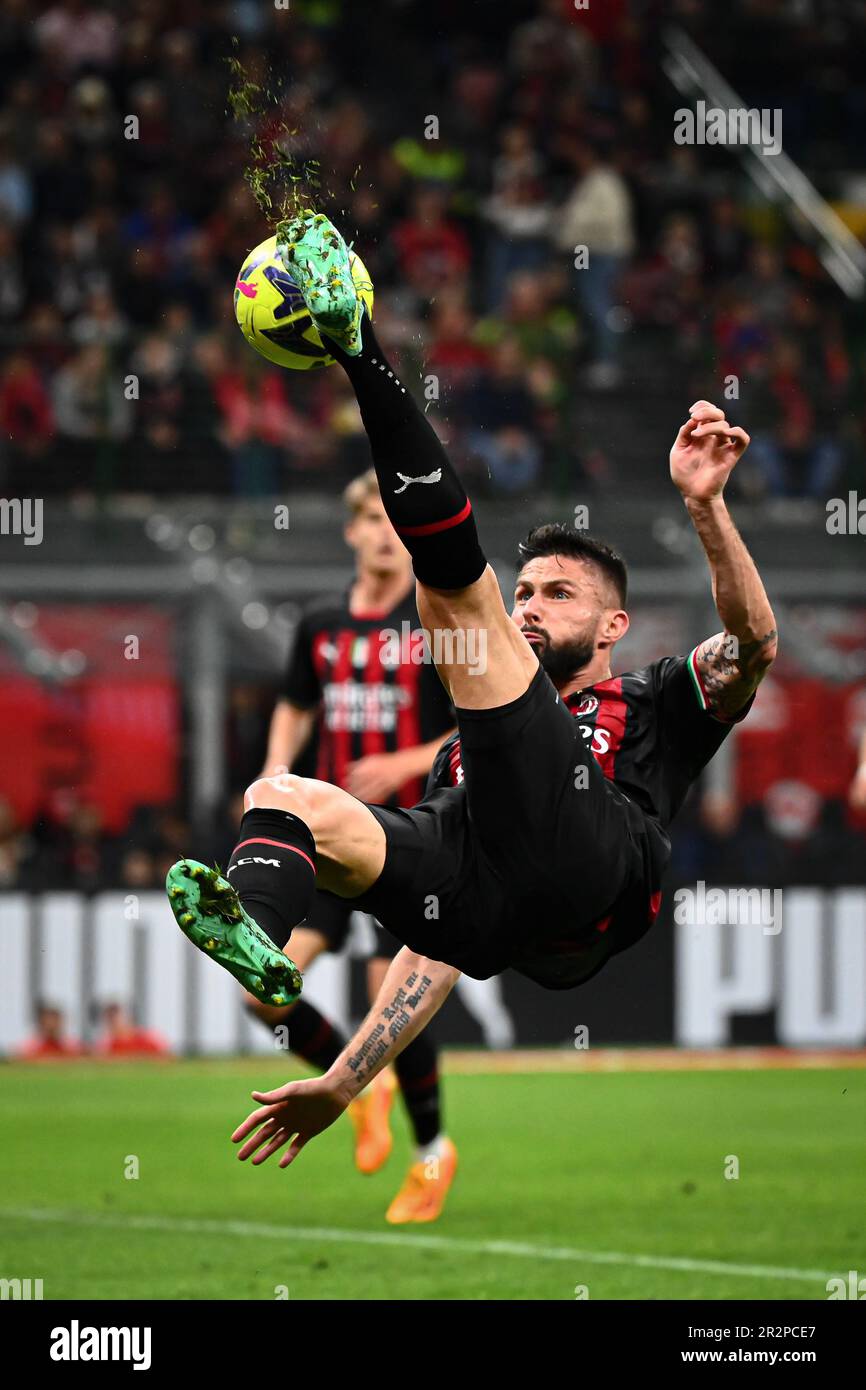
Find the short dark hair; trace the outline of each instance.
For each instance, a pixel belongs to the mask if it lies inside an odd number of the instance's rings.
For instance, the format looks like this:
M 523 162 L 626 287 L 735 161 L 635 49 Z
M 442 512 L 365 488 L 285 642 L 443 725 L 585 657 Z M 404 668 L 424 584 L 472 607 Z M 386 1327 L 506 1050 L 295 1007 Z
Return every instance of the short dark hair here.
M 563 523 L 550 523 L 534 528 L 518 546 L 518 570 L 530 560 L 549 555 L 565 555 L 593 564 L 610 581 L 622 606 L 626 606 L 628 589 L 627 567 L 623 559 L 613 548 L 583 532 L 578 532 Z

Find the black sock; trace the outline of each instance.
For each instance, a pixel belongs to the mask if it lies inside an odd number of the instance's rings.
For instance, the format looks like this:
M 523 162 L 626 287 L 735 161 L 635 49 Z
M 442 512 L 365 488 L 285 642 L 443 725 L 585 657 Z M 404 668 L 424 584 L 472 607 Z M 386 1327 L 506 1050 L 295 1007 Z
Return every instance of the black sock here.
M 369 318 L 365 318 L 362 330 L 363 347 L 360 356 L 350 357 L 329 339 L 328 347 L 347 372 L 354 389 L 369 440 L 385 511 L 412 557 L 416 578 L 436 589 L 460 589 L 479 579 L 487 563 L 479 543 L 470 502 L 434 430 L 384 356 L 376 340 Z M 436 482 L 416 481 L 431 476 Z
M 273 1031 L 283 1028 L 288 1030 L 288 1049 L 320 1071 L 325 1072 L 334 1064 L 348 1040 L 308 1001 L 302 999 L 285 1011 L 283 1019 L 277 1024 L 271 1024 L 262 1018 L 263 1023 Z
M 412 1040 L 393 1063 L 417 1144 L 422 1146 L 429 1143 L 441 1132 L 441 1109 L 437 1054 L 436 1046 L 426 1031 L 422 1032 Z
M 231 855 L 226 875 L 235 889 L 244 908 L 280 949 L 284 947 L 294 927 L 308 915 L 316 884 L 316 850 L 312 833 L 300 818 L 288 812 L 272 808 L 255 808 L 246 812 L 242 818 L 238 843 Z

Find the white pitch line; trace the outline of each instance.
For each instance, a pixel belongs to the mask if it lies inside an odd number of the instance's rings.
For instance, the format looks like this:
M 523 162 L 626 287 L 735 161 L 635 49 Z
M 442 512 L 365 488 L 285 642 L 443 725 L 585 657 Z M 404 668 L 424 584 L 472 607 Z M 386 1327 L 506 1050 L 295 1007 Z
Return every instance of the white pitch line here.
M 679 1272 L 794 1281 L 824 1284 L 836 1275 L 825 1271 L 758 1265 L 735 1264 L 717 1261 L 538 1245 L 523 1242 L 461 1239 L 446 1236 L 388 1232 L 370 1232 L 331 1228 L 280 1227 L 245 1221 L 225 1221 L 130 1215 L 124 1218 L 59 1210 L 26 1208 L 0 1210 L 2 1219 L 124 1230 L 135 1230 L 280 1240 L 284 1242 L 312 1241 L 373 1246 L 407 1247 L 469 1255 L 507 1256 L 583 1264 L 612 1265 Z

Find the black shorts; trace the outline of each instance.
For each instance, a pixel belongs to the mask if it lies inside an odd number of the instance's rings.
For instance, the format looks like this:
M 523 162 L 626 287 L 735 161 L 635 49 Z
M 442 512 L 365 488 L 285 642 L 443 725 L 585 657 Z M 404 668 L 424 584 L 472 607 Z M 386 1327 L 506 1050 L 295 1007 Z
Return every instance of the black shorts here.
M 317 932 L 326 938 L 326 951 L 339 954 L 345 947 L 350 930 L 352 913 L 358 909 L 355 903 L 339 897 L 325 890 L 315 892 L 311 910 L 300 926 Z M 401 948 L 402 943 L 374 919 L 370 919 L 375 935 L 375 945 L 369 959 L 381 958 L 392 959 Z
M 621 901 L 649 900 L 653 870 L 641 811 L 604 775 L 581 735 L 578 725 L 541 667 L 526 692 L 508 705 L 488 710 L 457 710 L 464 781 L 459 787 L 437 789 L 411 810 L 370 807 L 386 833 L 386 861 L 378 881 L 356 902 L 414 950 L 451 964 L 475 978 L 486 978 L 510 966 L 553 988 L 573 984 L 599 969 L 599 949 L 605 958 L 623 947 L 613 931 L 599 944 L 594 927 Z M 586 946 L 586 966 L 552 973 L 550 982 L 533 962 L 562 950 L 563 941 L 574 963 Z

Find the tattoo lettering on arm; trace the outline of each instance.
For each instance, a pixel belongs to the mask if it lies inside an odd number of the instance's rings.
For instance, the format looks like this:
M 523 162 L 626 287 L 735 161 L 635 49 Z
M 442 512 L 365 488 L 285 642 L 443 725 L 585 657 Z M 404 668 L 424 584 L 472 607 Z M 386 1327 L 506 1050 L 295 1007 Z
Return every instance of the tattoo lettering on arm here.
M 777 645 L 777 629 L 772 629 L 763 636 L 746 641 L 739 640 L 735 635 L 725 632 L 717 634 L 701 643 L 695 654 L 695 663 L 709 711 L 720 718 L 731 719 L 741 710 L 762 680 L 774 659 Z
M 411 1014 L 432 984 L 431 978 L 425 974 L 419 979 L 418 971 L 412 971 L 381 1011 L 380 1016 L 354 1053 L 346 1059 L 346 1064 L 362 1086 L 380 1061 L 389 1051 L 391 1045 L 411 1020 Z

